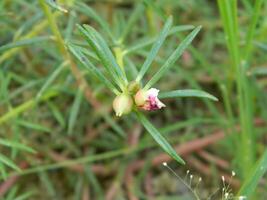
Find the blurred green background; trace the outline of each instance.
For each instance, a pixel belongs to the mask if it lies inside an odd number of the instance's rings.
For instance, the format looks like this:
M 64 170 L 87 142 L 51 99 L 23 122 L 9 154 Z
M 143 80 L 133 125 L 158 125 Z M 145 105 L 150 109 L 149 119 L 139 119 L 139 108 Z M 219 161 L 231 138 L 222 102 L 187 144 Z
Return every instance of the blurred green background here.
M 265 0 L 143 0 L 137 1 L 109 0 L 105 1 L 75 0 L 0 0 L 0 171 L 1 175 L 0 188 L 0 198 L 9 200 L 36 199 L 76 200 L 103 199 L 111 200 L 162 199 L 243 199 L 267 199 L 265 172 L 267 168 L 266 138 L 267 100 L 267 62 L 266 58 L 267 44 L 267 8 Z M 217 97 L 220 101 L 213 101 L 203 98 L 186 98 L 164 99 L 167 108 L 151 112 L 143 112 L 183 159 L 187 164 L 181 165 L 165 154 L 133 114 L 116 117 L 112 107 L 114 96 L 107 87 L 87 70 L 68 50 L 65 45 L 71 42 L 81 48 L 88 58 L 100 71 L 105 71 L 95 54 L 78 31 L 76 24 L 89 24 L 97 30 L 108 44 L 119 64 L 123 63 L 128 79 L 133 81 L 157 39 L 157 37 L 169 15 L 173 15 L 173 26 L 172 33 L 164 42 L 143 81 L 147 82 L 159 69 L 184 38 L 197 26 L 203 26 L 191 44 L 183 53 L 179 59 L 155 86 L 162 91 L 181 89 L 194 89 L 203 90 Z M 161 164 L 168 162 L 167 168 Z

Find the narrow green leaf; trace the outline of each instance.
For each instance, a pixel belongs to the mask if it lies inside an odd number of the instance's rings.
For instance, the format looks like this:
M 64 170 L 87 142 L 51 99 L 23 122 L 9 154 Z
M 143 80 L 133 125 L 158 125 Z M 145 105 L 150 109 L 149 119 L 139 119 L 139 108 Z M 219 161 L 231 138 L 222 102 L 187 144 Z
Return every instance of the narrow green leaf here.
M 121 68 L 118 64 L 115 57 L 114 56 L 108 45 L 104 39 L 100 34 L 99 32 L 94 29 L 94 28 L 86 24 L 82 26 L 91 34 L 92 34 L 93 38 L 95 38 L 98 43 L 101 47 L 104 52 L 105 56 L 106 55 L 105 59 L 106 58 L 110 67 L 114 68 L 115 71 L 119 77 L 126 81 L 126 77 L 125 77 Z
M 15 185 L 11 188 L 10 189 L 8 193 L 7 192 L 6 196 L 5 200 L 14 200 L 18 191 L 19 187 L 17 184 Z
M 0 46 L 0 52 L 2 52 L 13 48 L 27 46 L 37 43 L 39 44 L 40 43 L 46 41 L 52 40 L 53 37 L 49 36 L 40 36 L 38 37 L 32 37 L 31 39 L 27 39 L 16 41 Z
M 173 19 L 172 20 L 172 16 L 170 16 L 167 20 L 165 24 L 156 41 L 152 47 L 150 52 L 141 68 L 141 69 L 136 79 L 137 82 L 139 82 L 143 77 L 151 65 L 151 64 L 155 58 L 159 50 L 167 36 L 171 27 Z
M 148 89 L 158 81 L 170 67 L 174 66 L 173 65 L 182 54 L 184 51 L 190 44 L 200 30 L 201 28 L 201 26 L 199 26 L 193 30 L 181 43 L 171 55 L 159 70 L 148 82 L 144 88 L 147 89 Z
M 73 34 L 73 31 L 75 27 L 75 22 L 77 17 L 76 12 L 72 10 L 69 15 L 67 26 L 65 30 L 65 32 L 64 37 L 65 41 L 69 41 L 71 38 Z
M 109 88 L 113 93 L 118 94 L 119 94 L 119 92 L 113 84 L 105 77 L 101 71 L 92 64 L 80 50 L 80 49 L 76 47 L 76 46 L 72 44 L 69 44 L 67 45 L 72 54 L 78 59 L 80 63 L 94 75 L 103 83 L 105 84 L 105 86 Z
M 98 200 L 99 199 L 104 199 L 104 195 L 102 194 L 105 194 L 101 184 L 100 183 L 98 179 L 95 174 L 95 173 L 92 172 L 91 166 L 86 165 L 88 166 L 85 169 L 85 173 L 86 177 L 90 183 L 91 187 L 92 185 L 92 190 L 96 196 Z
M 258 76 L 266 76 L 267 74 L 267 66 L 263 66 L 259 67 L 253 67 L 251 70 L 250 74 Z
M 50 177 L 49 178 L 49 173 L 48 173 L 44 171 L 40 172 L 39 171 L 38 175 L 41 182 L 48 195 L 49 198 L 53 199 L 53 198 L 57 199 L 56 196 L 57 198 L 57 193 L 55 187 L 55 186 Z
M 6 146 L 9 147 L 18 149 L 26 151 L 31 153 L 35 153 L 37 152 L 33 149 L 25 145 L 24 145 L 21 143 L 16 142 L 3 139 L 0 139 L 0 145 Z
M 1 177 L 2 179 L 6 179 L 7 178 L 7 174 L 4 164 L 0 162 L 0 169 Z
M 88 47 L 79 46 L 81 45 L 79 44 L 73 43 L 69 43 L 68 45 L 67 43 L 67 47 L 69 45 L 73 45 L 75 48 L 76 49 L 85 55 L 90 56 L 88 57 L 92 58 L 97 61 L 100 61 L 96 54 L 94 52 L 90 51 L 88 51 Z
M 68 13 L 68 10 L 61 6 L 62 5 L 57 4 L 55 0 L 46 0 L 46 3 L 53 8 L 59 11 L 66 13 Z
M 239 192 L 239 195 L 245 196 L 248 199 L 250 199 L 251 195 L 253 194 L 260 180 L 266 172 L 267 168 L 267 151 L 266 149 L 264 153 L 262 156 L 259 160 L 250 171 L 245 180 Z
M 106 21 L 99 15 L 90 7 L 84 3 L 78 2 L 77 3 L 77 7 L 75 4 L 75 9 L 81 12 L 87 16 L 88 16 L 96 21 L 101 27 L 108 35 L 112 40 L 113 41 L 115 41 L 114 37 L 111 31 L 110 31 L 111 29 Z
M 1 124 L 20 114 L 21 113 L 37 104 L 39 102 L 31 98 L 31 100 L 25 102 L 11 110 L 4 114 L 5 115 L 0 116 L 0 124 Z M 58 93 L 54 91 L 51 91 L 43 96 L 40 100 L 40 101 L 44 101 L 53 97 L 57 95 L 58 95 Z
M 267 44 L 263 43 L 264 42 L 259 42 L 256 41 L 252 43 L 259 48 L 264 51 L 267 51 Z
M 14 170 L 21 171 L 21 169 L 17 166 L 16 165 L 14 162 L 2 154 L 0 154 L 0 162 L 1 162 L 14 169 Z
M 130 46 L 128 49 L 124 50 L 124 54 L 130 54 L 136 51 L 152 44 L 158 39 L 157 37 L 151 38 L 146 37 L 134 42 L 134 45 Z M 183 25 L 179 26 L 175 26 L 172 28 L 170 30 L 167 36 L 173 35 L 174 34 L 178 32 L 191 30 L 194 29 L 194 26 L 190 25 Z
M 104 112 L 103 117 L 107 124 L 108 123 L 110 126 L 115 132 L 123 138 L 125 138 L 125 132 L 122 128 L 122 127 L 117 124 L 116 122 L 109 114 L 105 113 Z
M 246 40 L 243 55 L 243 59 L 247 62 L 249 61 L 252 54 L 251 52 L 253 47 L 253 36 L 255 35 L 256 27 L 260 17 L 260 13 L 262 6 L 262 5 L 264 2 L 264 0 L 255 0 L 255 3 L 251 18 L 251 21 L 248 30 L 246 34 Z
M 128 20 L 127 24 L 124 28 L 122 33 L 120 37 L 120 41 L 122 44 L 124 40 L 131 30 L 134 24 L 137 20 L 138 18 L 142 16 L 142 13 L 144 9 L 143 3 L 138 3 L 140 4 L 137 4 L 134 10 L 131 15 L 129 20 Z
M 75 99 L 73 104 L 71 108 L 70 115 L 68 123 L 68 131 L 67 131 L 69 135 L 73 133 L 73 131 L 75 124 L 77 120 L 78 113 L 80 109 L 80 107 L 82 100 L 83 94 L 82 89 L 78 89 L 78 91 L 76 93 Z
M 126 78 L 121 70 L 119 66 L 116 62 L 116 60 L 108 46 L 104 40 L 96 30 L 91 27 L 87 25 L 82 26 L 78 25 L 78 28 L 83 35 L 86 39 L 88 43 L 96 53 L 103 65 L 116 83 L 117 83 L 120 88 L 123 89 L 123 86 L 126 82 Z
M 62 128 L 65 127 L 65 119 L 63 115 L 60 111 L 58 107 L 51 101 L 48 101 L 47 103 L 53 115 Z
M 35 194 L 37 193 L 34 191 L 28 191 L 30 192 L 25 192 L 25 193 L 15 198 L 14 200 L 26 200 L 31 198 L 29 197 L 31 197 Z
M 37 92 L 36 99 L 38 100 L 42 97 L 44 93 L 56 79 L 63 70 L 68 63 L 69 62 L 64 62 L 58 66 L 47 79 L 42 87 L 38 93 Z
M 175 151 L 162 135 L 159 132 L 147 119 L 142 113 L 138 112 L 137 111 L 137 116 L 140 121 L 151 135 L 154 139 L 161 147 L 161 148 L 167 153 L 174 159 L 178 162 L 182 164 L 186 164 L 185 163 L 181 157 L 177 155 L 176 151 Z
M 38 131 L 43 132 L 51 133 L 53 131 L 47 127 L 43 126 L 43 125 L 27 121 L 23 120 L 17 120 L 18 125 L 31 129 Z
M 191 89 L 186 89 L 182 90 L 177 90 L 166 92 L 162 92 L 159 94 L 159 98 L 165 98 L 182 97 L 197 97 L 208 98 L 215 101 L 218 101 L 218 99 L 214 96 L 204 91 Z

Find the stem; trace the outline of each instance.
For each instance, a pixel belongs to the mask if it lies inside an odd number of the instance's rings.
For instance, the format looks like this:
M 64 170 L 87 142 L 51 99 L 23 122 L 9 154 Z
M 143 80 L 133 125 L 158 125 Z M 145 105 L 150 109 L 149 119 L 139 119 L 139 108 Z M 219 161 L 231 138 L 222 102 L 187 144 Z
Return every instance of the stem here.
M 124 65 L 123 58 L 124 56 L 123 51 L 121 47 L 116 47 L 113 49 L 115 54 L 116 60 L 123 73 L 123 74 L 126 78 L 126 75 Z
M 252 115 L 252 111 L 251 104 L 248 100 L 250 99 L 250 92 L 248 86 L 248 79 L 246 75 L 246 70 L 245 66 L 243 62 L 241 62 L 241 57 L 239 45 L 238 29 L 237 16 L 237 0 L 230 0 L 232 1 L 224 0 L 218 0 L 218 3 L 226 37 L 228 50 L 230 55 L 233 68 L 228 70 L 228 74 L 233 74 L 233 78 L 236 80 L 239 115 L 239 119 L 241 126 L 241 132 L 240 141 L 241 143 L 239 151 L 241 156 L 240 157 L 240 162 L 239 166 L 242 172 L 242 177 L 244 178 L 246 174 L 251 168 L 255 158 L 254 139 L 253 132 Z M 250 30 L 247 37 L 247 41 L 250 43 L 252 39 L 252 33 L 255 31 Z M 250 48 L 248 45 L 246 53 L 250 53 Z M 228 90 L 229 95 L 232 91 L 230 86 Z M 232 82 L 232 75 L 228 81 Z M 249 26 L 255 29 L 255 25 Z M 252 23 L 254 24 L 254 19 Z

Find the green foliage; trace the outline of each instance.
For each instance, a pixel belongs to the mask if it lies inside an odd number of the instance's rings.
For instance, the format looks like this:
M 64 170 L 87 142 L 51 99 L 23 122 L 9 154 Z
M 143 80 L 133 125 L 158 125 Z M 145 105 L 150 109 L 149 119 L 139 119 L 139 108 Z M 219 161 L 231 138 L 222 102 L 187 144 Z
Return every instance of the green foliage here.
M 256 164 L 255 162 L 253 167 L 247 175 L 247 176 L 240 190 L 239 191 L 239 195 L 244 196 L 248 197 L 246 198 L 251 198 L 251 197 L 255 192 L 255 190 L 261 179 L 266 172 L 267 168 L 267 152 L 266 150 Z
M 172 24 L 172 17 L 169 17 L 164 26 L 158 37 L 155 41 L 144 63 L 142 66 L 136 79 L 137 82 L 141 82 L 140 81 L 143 77 L 151 65 L 152 62 L 155 58 L 160 48 L 167 36 Z
M 159 132 L 145 117 L 142 113 L 138 112 L 137 114 L 138 118 L 140 121 L 151 135 L 158 144 L 174 159 L 178 162 L 182 164 L 185 164 L 185 162 L 179 157 L 175 151 L 170 145 Z
M 48 0 L 1 0 L 0 5 L 0 168 L 0 199 L 12 200 L 17 199 L 104 199 L 111 195 L 113 199 L 148 199 L 151 191 L 157 199 L 181 199 L 190 198 L 195 191 L 184 190 L 175 176 L 166 176 L 166 169 L 159 168 L 160 162 L 168 161 L 182 175 L 189 169 L 202 176 L 207 185 L 195 183 L 197 178 L 185 175 L 186 182 L 200 190 L 198 199 L 207 199 L 206 193 L 215 198 L 228 200 L 243 195 L 250 199 L 261 200 L 266 196 L 266 156 L 265 139 L 267 112 L 266 77 L 266 2 L 262 0 L 220 0 L 216 2 L 187 0 L 164 0 L 118 1 L 100 2 L 96 1 Z M 152 87 L 160 90 L 158 98 L 167 106 L 162 110 L 145 111 L 143 106 L 137 106 L 134 101 L 138 89 L 150 90 Z M 124 93 L 133 101 L 131 114 L 117 118 L 112 108 L 113 98 Z M 222 174 L 229 174 L 234 169 L 236 176 L 232 179 L 232 184 L 240 183 L 240 189 L 225 184 L 223 193 L 214 193 Z M 233 197 L 225 198 L 227 190 Z M 202 98 L 192 100 L 192 96 Z M 12 182 L 5 191 L 6 184 Z
M 159 96 L 161 98 L 165 98 L 182 97 L 201 97 L 210 99 L 216 101 L 218 101 L 218 99 L 212 95 L 206 92 L 198 90 L 186 89 L 184 90 L 178 90 L 166 92 L 162 92 Z

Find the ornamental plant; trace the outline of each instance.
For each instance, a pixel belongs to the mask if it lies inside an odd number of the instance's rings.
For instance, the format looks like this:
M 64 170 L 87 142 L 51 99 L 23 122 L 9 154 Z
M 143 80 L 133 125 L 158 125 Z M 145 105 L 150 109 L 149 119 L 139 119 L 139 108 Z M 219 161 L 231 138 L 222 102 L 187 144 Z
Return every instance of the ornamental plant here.
M 199 32 L 201 28 L 200 26 L 196 27 L 178 44 L 176 49 L 168 57 L 165 62 L 151 78 L 151 79 L 145 82 L 144 77 L 150 68 L 153 61 L 156 57 L 164 41 L 169 35 L 173 35 L 179 31 L 184 29 L 178 26 L 172 27 L 172 16 L 168 17 L 162 29 L 156 38 L 136 48 L 142 48 L 148 45 L 152 44 L 151 49 L 142 66 L 135 68 L 139 71 L 134 79 L 130 80 L 126 70 L 128 66 L 124 64 L 124 59 L 129 51 L 123 47 L 122 43 L 128 33 L 130 28 L 125 31 L 117 39 L 110 32 L 107 24 L 101 20 L 94 11 L 90 10 L 92 18 L 98 22 L 108 34 L 114 44 L 109 45 L 99 32 L 89 25 L 85 24 L 81 25 L 77 25 L 79 31 L 90 47 L 91 51 L 83 46 L 74 42 L 68 42 L 67 46 L 69 50 L 73 55 L 81 64 L 85 68 L 93 75 L 101 81 L 114 95 L 112 106 L 117 117 L 128 117 L 125 115 L 133 113 L 164 151 L 170 155 L 174 159 L 180 163 L 184 164 L 184 162 L 167 141 L 146 117 L 146 112 L 163 112 L 163 108 L 169 107 L 163 102 L 165 98 L 184 97 L 201 97 L 208 98 L 212 100 L 217 100 L 215 97 L 203 91 L 191 89 L 182 90 L 166 91 L 161 92 L 156 88 L 156 84 L 172 66 L 173 68 L 175 63 Z M 132 25 L 141 9 L 137 9 L 129 20 Z M 103 65 L 104 71 L 92 63 L 92 59 Z

